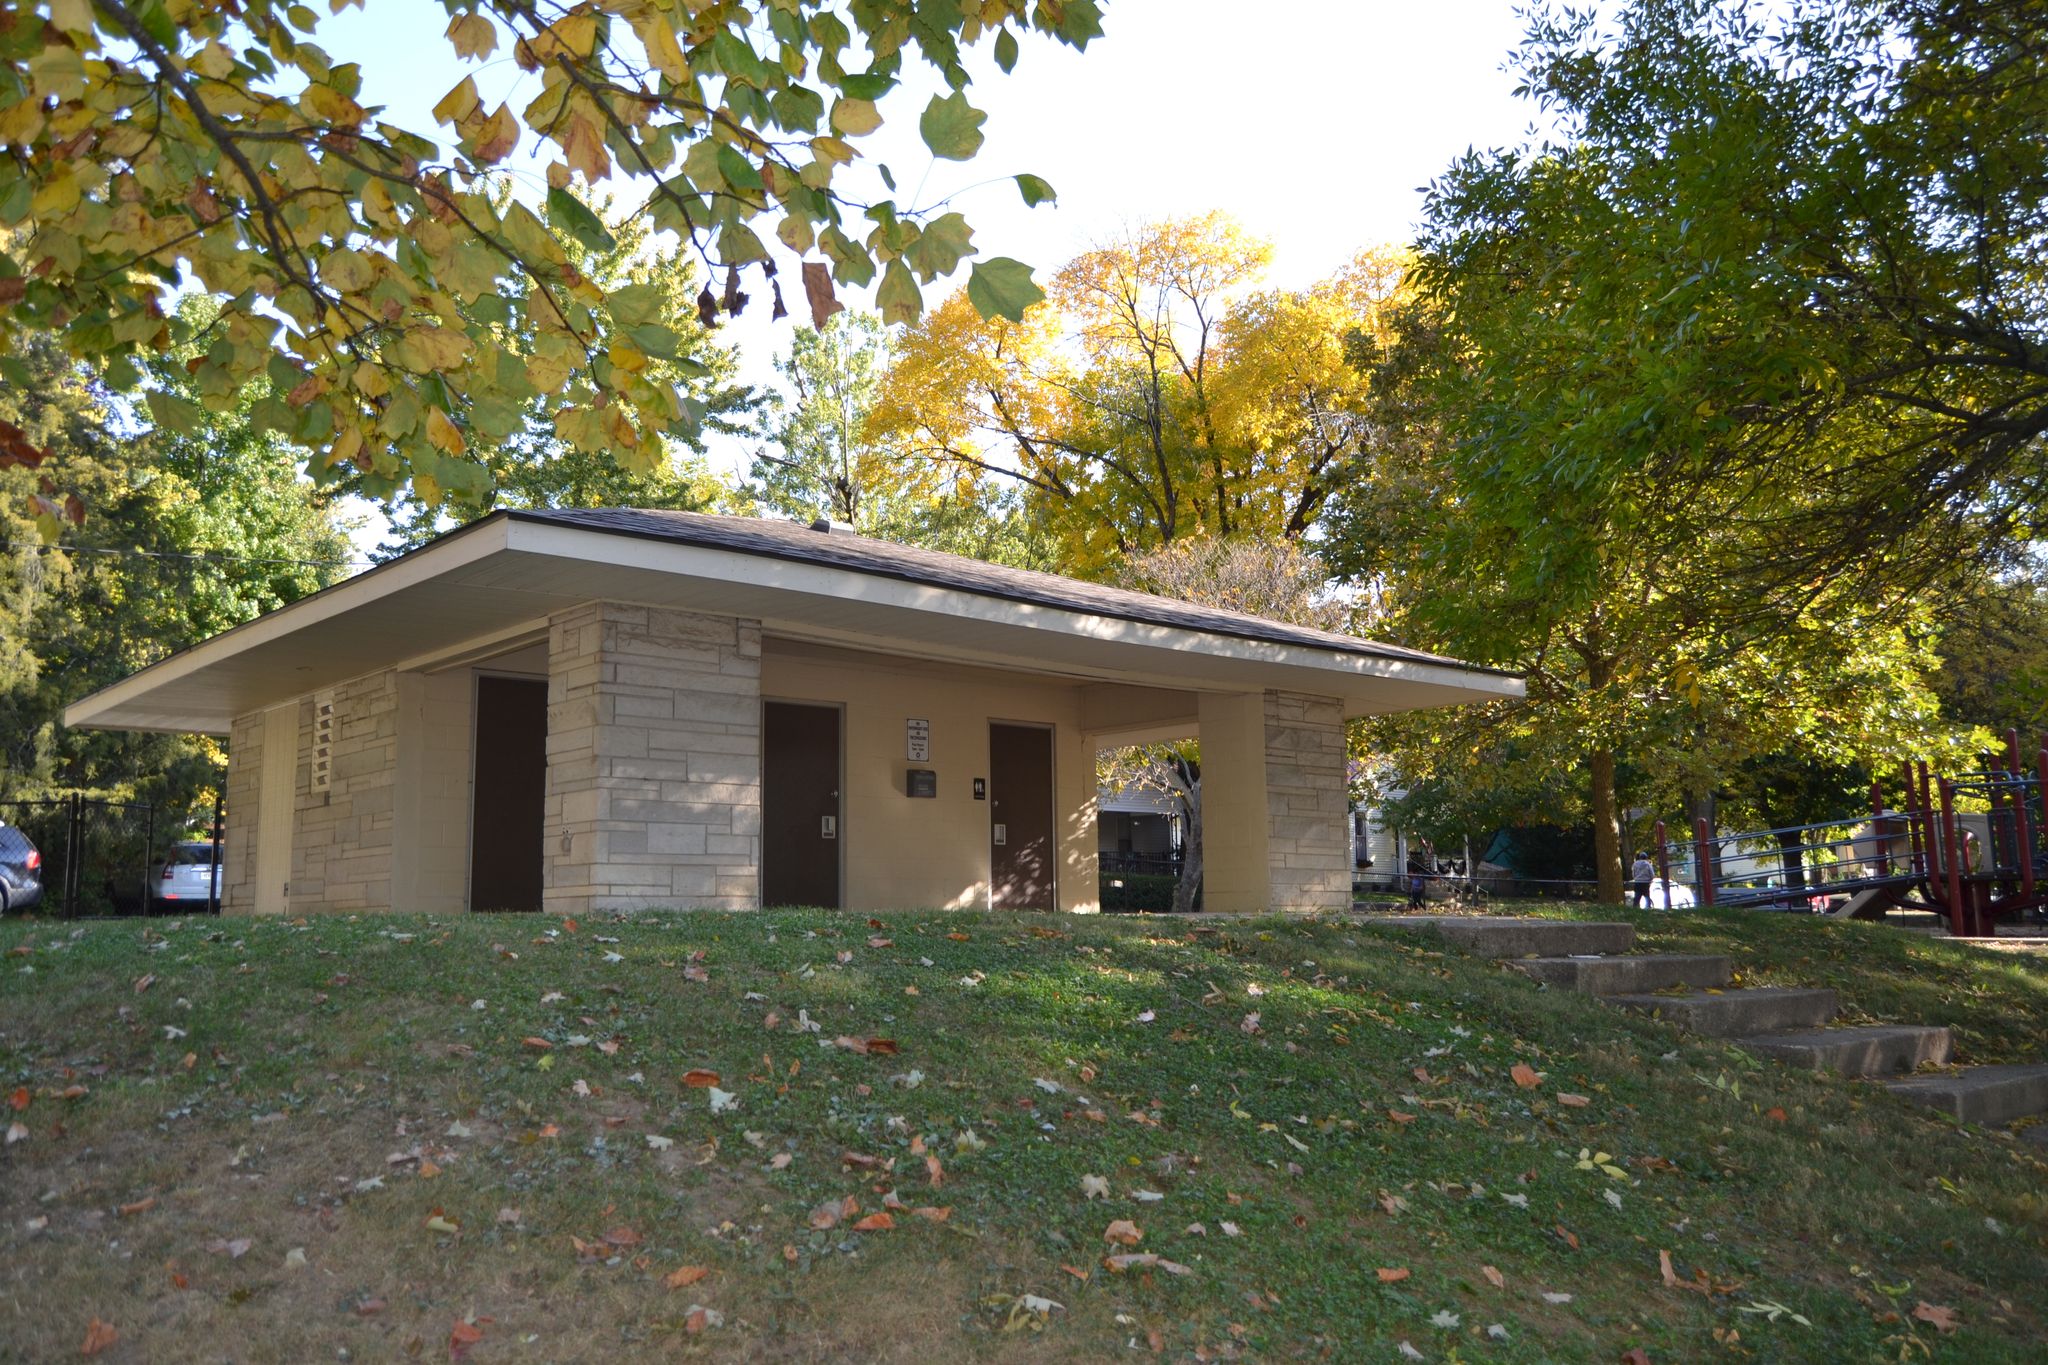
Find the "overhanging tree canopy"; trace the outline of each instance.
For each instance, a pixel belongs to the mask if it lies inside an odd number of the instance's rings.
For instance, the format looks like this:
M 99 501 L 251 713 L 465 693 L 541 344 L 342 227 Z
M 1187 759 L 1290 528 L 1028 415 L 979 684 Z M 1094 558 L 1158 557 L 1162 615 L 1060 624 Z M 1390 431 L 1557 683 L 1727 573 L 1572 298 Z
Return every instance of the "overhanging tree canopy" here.
M 477 63 L 503 49 L 541 84 L 524 108 L 488 107 L 466 75 L 435 106 L 454 146 L 394 125 L 360 102 L 363 70 L 322 50 L 315 10 L 263 0 L 44 0 L 0 9 L 0 225 L 19 234 L 0 255 L 0 380 L 23 382 L 15 352 L 29 333 L 60 331 L 73 354 L 102 363 L 118 388 L 138 382 L 138 359 L 181 341 L 164 299 L 186 281 L 228 300 L 193 370 L 203 397 L 223 397 L 263 374 L 286 399 L 258 415 L 329 466 L 356 466 L 369 490 L 474 488 L 470 450 L 518 432 L 528 404 L 545 402 L 559 436 L 580 450 L 652 451 L 657 433 L 690 433 L 702 417 L 695 402 L 649 374 L 651 360 L 681 358 L 654 291 L 639 283 L 604 289 L 577 270 L 565 241 L 602 251 L 610 235 L 572 187 L 630 176 L 649 189 L 645 213 L 692 244 L 723 286 L 697 300 L 707 321 L 743 307 L 742 269 L 756 268 L 782 308 L 766 233 L 805 261 L 802 287 L 819 319 L 836 306 L 833 284 L 869 285 L 892 322 L 918 316 L 921 285 L 950 274 L 975 251 L 966 219 L 849 190 L 847 172 L 908 62 L 929 63 L 949 87 L 923 109 L 918 128 L 934 156 L 964 161 L 981 146 L 983 114 L 968 102 L 964 49 L 986 41 L 1006 71 L 1019 57 L 1018 33 L 1037 30 L 1079 48 L 1100 31 L 1096 0 L 993 0 L 969 6 L 878 0 L 583 0 L 451 0 L 447 38 L 457 58 Z M 967 292 L 984 313 L 1016 316 L 1040 295 L 1024 265 L 1003 257 L 974 264 Z M 545 201 L 530 205 L 493 172 L 527 138 L 548 158 Z M 0 430 L 0 463 L 38 463 L 44 452 L 17 429 Z M 160 425 L 187 431 L 200 419 L 168 394 L 151 400 Z M 1051 197 L 1045 182 L 1016 178 L 1027 203 Z

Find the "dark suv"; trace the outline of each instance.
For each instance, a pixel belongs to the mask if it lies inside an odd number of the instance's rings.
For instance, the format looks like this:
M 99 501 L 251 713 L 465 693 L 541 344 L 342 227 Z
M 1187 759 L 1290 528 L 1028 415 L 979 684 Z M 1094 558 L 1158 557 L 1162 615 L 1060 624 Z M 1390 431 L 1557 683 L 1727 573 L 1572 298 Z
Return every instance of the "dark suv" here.
M 42 897 L 42 861 L 40 852 L 24 833 L 15 827 L 0 823 L 0 914 L 24 910 L 38 905 Z

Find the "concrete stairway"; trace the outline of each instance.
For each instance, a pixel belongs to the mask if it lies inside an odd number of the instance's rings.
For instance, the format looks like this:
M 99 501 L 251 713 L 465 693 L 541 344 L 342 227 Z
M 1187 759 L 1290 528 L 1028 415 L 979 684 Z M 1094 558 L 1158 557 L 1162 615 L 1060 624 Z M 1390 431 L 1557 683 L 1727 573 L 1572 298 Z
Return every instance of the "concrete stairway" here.
M 1611 1006 L 1647 1013 L 1701 1036 L 1732 1040 L 1737 1046 L 1784 1064 L 1859 1078 L 1893 1077 L 1949 1062 L 1953 1040 L 1946 1027 L 1913 1025 L 1830 1027 L 1839 1005 L 1832 989 L 1728 988 L 1732 967 L 1726 956 L 1633 953 L 1634 928 L 1626 923 L 1594 923 L 1499 917 L 1421 916 L 1374 917 L 1361 923 L 1428 932 L 1477 956 L 1498 959 L 1550 986 L 1592 994 Z M 1902 1098 L 1940 1108 L 1965 1121 L 1994 1125 L 2048 1111 L 2048 1065 L 1974 1067 L 1887 1080 L 1887 1088 Z

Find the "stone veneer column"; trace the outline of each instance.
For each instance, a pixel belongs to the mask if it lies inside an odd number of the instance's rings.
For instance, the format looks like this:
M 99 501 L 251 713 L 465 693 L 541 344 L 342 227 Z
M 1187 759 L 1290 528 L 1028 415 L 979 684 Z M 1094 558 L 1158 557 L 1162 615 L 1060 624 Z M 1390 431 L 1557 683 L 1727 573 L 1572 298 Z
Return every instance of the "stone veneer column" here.
M 1349 824 L 1348 763 L 1341 701 L 1336 699 L 1296 693 L 1267 691 L 1263 700 L 1269 821 L 1268 864 L 1274 906 L 1281 909 L 1334 912 L 1349 911 L 1352 899 L 1352 861 Z
M 1221 912 L 1348 910 L 1351 896 L 1345 751 L 1341 703 L 1333 698 L 1269 691 L 1262 694 L 1204 695 L 1198 700 L 1202 767 L 1204 909 Z
M 756 908 L 760 889 L 760 629 L 755 621 L 598 600 L 559 613 L 550 619 L 548 765 L 544 845 L 544 907 L 554 914 L 669 907 Z
M 257 830 L 262 795 L 260 791 L 265 713 L 258 711 L 234 718 L 230 734 L 222 841 L 221 906 L 223 914 L 250 914 L 255 910 Z

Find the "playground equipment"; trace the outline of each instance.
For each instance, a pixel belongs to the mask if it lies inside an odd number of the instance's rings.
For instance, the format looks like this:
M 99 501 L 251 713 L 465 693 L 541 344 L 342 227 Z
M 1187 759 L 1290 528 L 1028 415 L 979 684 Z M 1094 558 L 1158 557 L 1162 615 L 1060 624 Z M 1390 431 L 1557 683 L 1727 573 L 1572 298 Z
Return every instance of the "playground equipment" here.
M 1699 904 L 1805 911 L 1830 906 L 1830 913 L 1875 920 L 1894 908 L 1932 911 L 1958 936 L 1990 936 L 1997 922 L 2048 906 L 2048 742 L 2037 751 L 2032 769 L 2022 767 L 2017 733 L 2007 731 L 2003 766 L 1987 754 L 1983 771 L 1936 778 L 1923 761 L 1909 764 L 1903 778 L 1903 804 L 1888 806 L 1883 782 L 1872 782 L 1869 812 L 1814 824 L 1719 835 L 1697 820 L 1691 842 L 1691 881 Z M 1669 895 L 1673 845 L 1661 820 L 1656 825 L 1657 869 Z

